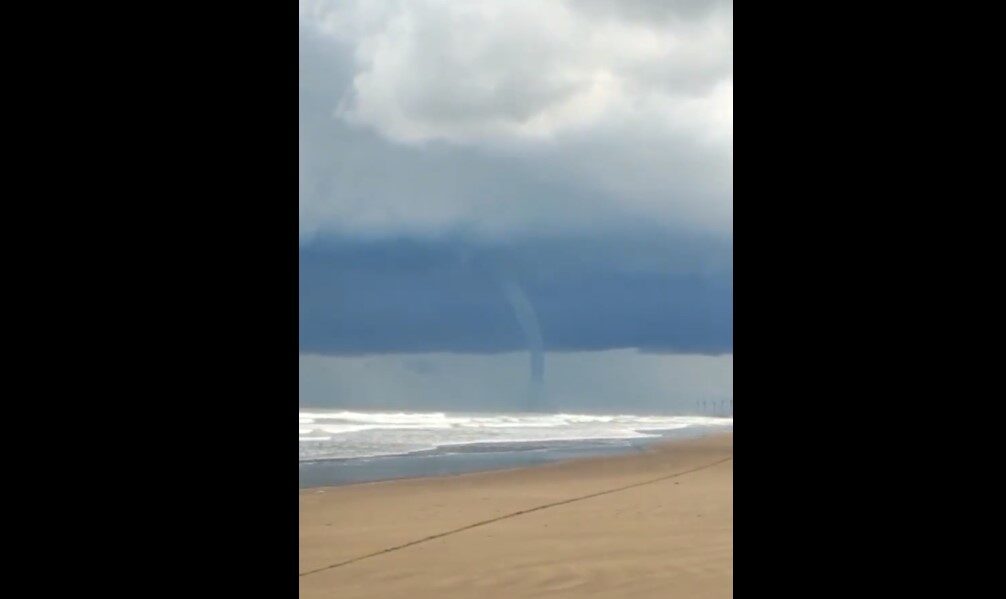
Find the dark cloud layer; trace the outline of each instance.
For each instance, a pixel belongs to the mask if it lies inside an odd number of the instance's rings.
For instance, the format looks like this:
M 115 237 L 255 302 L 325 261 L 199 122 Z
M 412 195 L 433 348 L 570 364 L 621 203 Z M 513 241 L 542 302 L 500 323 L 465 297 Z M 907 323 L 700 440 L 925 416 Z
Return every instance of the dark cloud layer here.
M 516 247 L 485 247 L 459 241 L 350 241 L 308 244 L 301 250 L 300 325 L 301 350 L 308 353 L 337 354 L 444 351 L 459 352 L 500 352 L 526 349 L 526 341 L 501 288 L 503 276 L 515 278 L 523 287 L 540 320 L 546 351 L 594 350 L 632 347 L 650 351 L 717 354 L 732 352 L 732 285 L 729 261 L 708 261 L 706 269 L 680 269 L 665 261 L 662 268 L 651 254 L 648 260 L 631 260 L 632 252 L 649 250 L 628 239 L 615 246 L 598 240 L 530 241 Z M 710 255 L 728 255 L 729 247 L 709 248 Z

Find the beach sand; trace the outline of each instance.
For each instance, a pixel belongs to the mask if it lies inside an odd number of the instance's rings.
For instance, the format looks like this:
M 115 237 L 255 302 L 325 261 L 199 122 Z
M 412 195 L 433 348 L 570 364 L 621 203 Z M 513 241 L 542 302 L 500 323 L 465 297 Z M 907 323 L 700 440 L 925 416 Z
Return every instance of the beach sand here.
M 305 598 L 382 598 L 643 597 L 723 598 L 732 596 L 732 433 L 664 443 L 637 454 L 555 463 L 537 467 L 434 478 L 424 478 L 302 490 L 300 497 L 300 597 Z

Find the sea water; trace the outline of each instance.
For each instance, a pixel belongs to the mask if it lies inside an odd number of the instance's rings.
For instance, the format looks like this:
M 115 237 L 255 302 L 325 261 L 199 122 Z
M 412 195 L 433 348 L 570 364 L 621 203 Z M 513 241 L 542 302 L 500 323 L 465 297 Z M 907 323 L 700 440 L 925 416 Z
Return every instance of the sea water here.
M 512 467 L 570 458 L 613 454 L 642 449 L 645 445 L 661 438 L 701 435 L 714 431 L 732 430 L 732 417 L 708 415 L 669 415 L 407 412 L 372 412 L 302 408 L 299 415 L 300 486 L 304 488 L 406 477 L 456 474 L 473 471 Z

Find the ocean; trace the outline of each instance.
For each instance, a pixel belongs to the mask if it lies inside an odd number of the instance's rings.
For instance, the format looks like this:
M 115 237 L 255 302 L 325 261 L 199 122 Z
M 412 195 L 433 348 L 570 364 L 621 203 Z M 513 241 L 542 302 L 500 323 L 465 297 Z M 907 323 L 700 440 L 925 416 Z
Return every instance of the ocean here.
M 419 476 L 435 476 L 529 465 L 564 459 L 614 454 L 640 450 L 656 440 L 732 430 L 733 417 L 710 415 L 640 415 L 414 412 L 373 412 L 302 408 L 299 415 L 300 487 L 305 488 Z

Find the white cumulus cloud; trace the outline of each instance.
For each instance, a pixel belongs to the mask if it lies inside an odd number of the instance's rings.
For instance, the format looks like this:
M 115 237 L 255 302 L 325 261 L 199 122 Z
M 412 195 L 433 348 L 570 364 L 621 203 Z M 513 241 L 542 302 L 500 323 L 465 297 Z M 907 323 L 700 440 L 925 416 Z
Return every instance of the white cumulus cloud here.
M 482 233 L 595 227 L 596 223 L 635 219 L 681 227 L 698 227 L 730 233 L 732 220 L 732 3 L 715 1 L 577 0 L 302 0 L 302 30 L 312 33 L 312 53 L 302 54 L 302 116 L 301 231 L 329 230 L 410 233 L 462 228 Z M 335 137 L 353 131 L 372 132 L 388 146 L 362 150 L 374 163 L 369 169 L 347 154 L 360 145 L 340 146 Z M 487 191 L 500 177 L 528 182 L 512 191 Z M 465 170 L 464 155 L 480 164 L 469 172 L 437 174 L 451 164 Z M 331 53 L 331 82 L 319 64 L 325 52 Z M 405 178 L 399 186 L 381 178 Z

